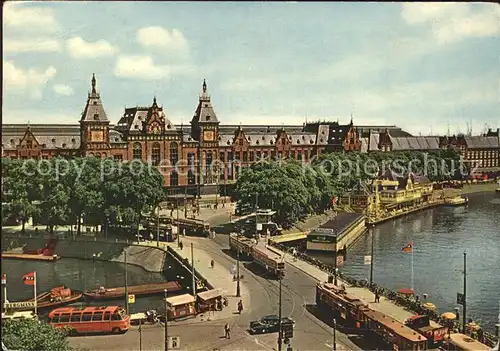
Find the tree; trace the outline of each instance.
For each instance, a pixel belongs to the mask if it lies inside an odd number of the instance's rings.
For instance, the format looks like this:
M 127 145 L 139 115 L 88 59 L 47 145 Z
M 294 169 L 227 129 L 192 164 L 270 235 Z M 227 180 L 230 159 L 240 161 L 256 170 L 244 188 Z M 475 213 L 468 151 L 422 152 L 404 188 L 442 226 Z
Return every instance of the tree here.
M 6 320 L 2 321 L 2 341 L 8 349 L 15 350 L 36 350 L 65 351 L 73 350 L 69 345 L 66 338 L 67 334 L 65 330 L 57 329 L 46 323 L 37 319 L 15 319 L 11 320 Z

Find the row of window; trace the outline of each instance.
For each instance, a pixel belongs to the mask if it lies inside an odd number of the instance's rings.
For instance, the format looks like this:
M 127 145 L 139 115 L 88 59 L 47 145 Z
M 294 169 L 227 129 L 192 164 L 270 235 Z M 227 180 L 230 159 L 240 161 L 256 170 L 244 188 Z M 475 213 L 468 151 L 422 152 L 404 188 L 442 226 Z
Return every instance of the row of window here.
M 269 158 L 274 159 L 288 159 L 307 160 L 311 158 L 312 150 L 305 150 L 304 153 L 301 151 L 291 151 L 283 153 L 278 151 L 278 153 L 274 150 L 269 151 L 242 151 L 233 153 L 232 151 L 227 152 L 227 160 L 226 157 L 226 153 L 222 151 L 219 158 L 221 162 L 231 162 L 235 160 L 239 161 L 248 162 L 252 162 L 260 160 Z M 209 155 L 207 152 L 207 164 L 210 164 L 209 159 Z M 211 159 L 211 152 L 210 154 L 210 161 Z
M 489 158 L 494 158 L 492 159 L 498 158 L 498 151 L 495 151 L 492 150 L 488 151 L 468 151 L 467 154 L 467 158 L 469 159 L 473 159 L 482 158 L 480 159 Z
M 160 161 L 160 144 L 155 142 L 152 146 L 151 157 L 153 165 L 159 165 Z M 178 160 L 178 144 L 174 142 L 170 143 L 170 160 L 171 164 L 177 164 Z M 134 143 L 133 148 L 133 159 L 143 159 L 142 147 L 141 143 Z

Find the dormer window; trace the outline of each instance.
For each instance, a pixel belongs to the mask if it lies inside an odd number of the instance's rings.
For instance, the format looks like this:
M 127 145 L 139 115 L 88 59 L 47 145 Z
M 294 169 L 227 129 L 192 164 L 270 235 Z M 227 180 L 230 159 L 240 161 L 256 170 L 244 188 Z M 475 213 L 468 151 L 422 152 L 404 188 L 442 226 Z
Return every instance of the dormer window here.
M 72 143 L 75 143 L 76 141 L 73 137 L 71 140 Z
M 93 105 L 97 105 L 97 101 L 95 101 L 94 100 Z
M 14 139 L 10 139 L 10 143 L 13 144 L 14 144 Z
M 206 118 L 207 121 L 211 120 L 210 119 L 210 115 L 207 115 Z
M 99 114 L 94 114 L 94 120 L 98 120 L 99 118 Z
M 135 129 L 139 129 L 139 125 L 136 124 L 135 127 Z
M 52 143 L 56 143 L 56 139 L 54 138 L 50 141 L 52 141 Z
M 259 145 L 259 140 L 256 140 L 256 145 Z
M 66 143 L 63 143 L 62 146 L 64 148 L 66 148 Z
M 167 125 L 167 129 L 171 129 L 172 126 L 169 124 Z
M 300 140 L 298 138 L 297 140 L 297 144 L 300 144 Z
M 305 136 L 303 134 L 302 139 L 305 140 Z
M 208 104 L 206 103 L 205 102 L 204 107 L 208 107 Z
M 270 144 L 273 145 L 273 140 L 270 140 Z

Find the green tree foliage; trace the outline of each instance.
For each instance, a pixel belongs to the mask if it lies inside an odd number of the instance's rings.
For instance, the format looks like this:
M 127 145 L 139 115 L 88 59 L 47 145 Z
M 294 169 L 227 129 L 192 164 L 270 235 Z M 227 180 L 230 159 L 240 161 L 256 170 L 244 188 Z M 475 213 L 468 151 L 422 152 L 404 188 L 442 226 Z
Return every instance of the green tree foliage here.
M 50 160 L 12 160 L 6 159 L 2 161 L 3 189 L 6 200 L 2 205 L 2 214 L 18 219 L 24 223 L 30 217 L 35 216 L 43 219 L 43 224 L 47 224 L 52 231 L 58 225 L 73 224 L 77 226 L 77 233 L 80 234 L 80 223 L 84 222 L 88 225 L 99 225 L 118 224 L 130 227 L 137 227 L 141 213 L 150 213 L 164 198 L 164 179 L 156 168 L 145 162 L 135 160 L 130 163 L 120 163 L 111 159 L 102 160 L 94 157 L 70 159 L 54 158 Z
M 13 320 L 6 320 L 2 322 L 2 341 L 9 350 L 24 350 L 28 351 L 33 350 L 68 351 L 73 350 L 69 345 L 66 339 L 67 334 L 64 330 L 56 329 L 44 322 L 34 319 L 17 319 Z
M 460 155 L 453 150 L 441 150 L 428 153 L 418 152 L 383 152 L 366 154 L 353 152 L 347 153 L 329 153 L 321 155 L 310 164 L 301 164 L 296 161 L 289 161 L 258 163 L 243 169 L 239 175 L 237 180 L 235 193 L 239 200 L 239 206 L 253 209 L 255 205 L 256 194 L 258 194 L 258 204 L 260 208 L 272 208 L 277 211 L 277 222 L 287 227 L 305 215 L 326 210 L 331 206 L 333 195 L 338 197 L 351 188 L 360 181 L 368 181 L 377 177 L 382 171 L 390 170 L 402 176 L 406 176 L 410 173 L 427 176 L 431 181 L 443 181 L 451 179 L 460 179 L 461 162 Z

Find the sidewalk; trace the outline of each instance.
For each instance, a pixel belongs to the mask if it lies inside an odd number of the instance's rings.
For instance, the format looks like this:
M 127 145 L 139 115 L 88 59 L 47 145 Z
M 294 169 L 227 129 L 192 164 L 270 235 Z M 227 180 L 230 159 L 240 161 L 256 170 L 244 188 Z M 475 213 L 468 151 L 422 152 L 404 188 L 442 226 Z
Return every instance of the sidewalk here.
M 367 288 L 356 287 L 352 287 L 342 280 L 338 279 L 338 285 L 345 284 L 347 292 L 355 296 L 367 304 L 373 309 L 383 313 L 403 323 L 407 318 L 414 314 L 395 304 L 389 300 L 382 296 L 379 303 L 374 303 L 375 297 L 373 293 Z M 286 263 L 291 265 L 320 282 L 326 282 L 329 274 L 312 265 L 302 260 L 298 259 L 295 262 L 291 255 L 286 255 L 285 258 Z M 278 251 L 278 249 L 274 248 Z
M 181 250 L 176 243 L 162 243 L 169 246 L 182 257 L 189 260 L 189 265 L 191 265 L 191 243 L 193 243 L 195 265 L 195 269 L 216 289 L 220 289 L 222 295 L 228 299 L 228 306 L 222 310 L 210 315 L 210 319 L 225 319 L 237 316 L 234 312 L 236 312 L 236 307 L 239 300 L 243 300 L 243 306 L 250 306 L 250 291 L 243 280 L 240 281 L 240 287 L 241 297 L 236 297 L 236 283 L 233 279 L 233 275 L 226 262 L 221 262 L 220 258 L 216 255 L 212 255 L 201 248 L 200 241 L 206 239 L 187 237 L 182 237 L 183 249 Z M 213 269 L 210 265 L 211 260 L 214 260 L 215 264 Z M 202 315 L 196 318 L 207 318 Z

